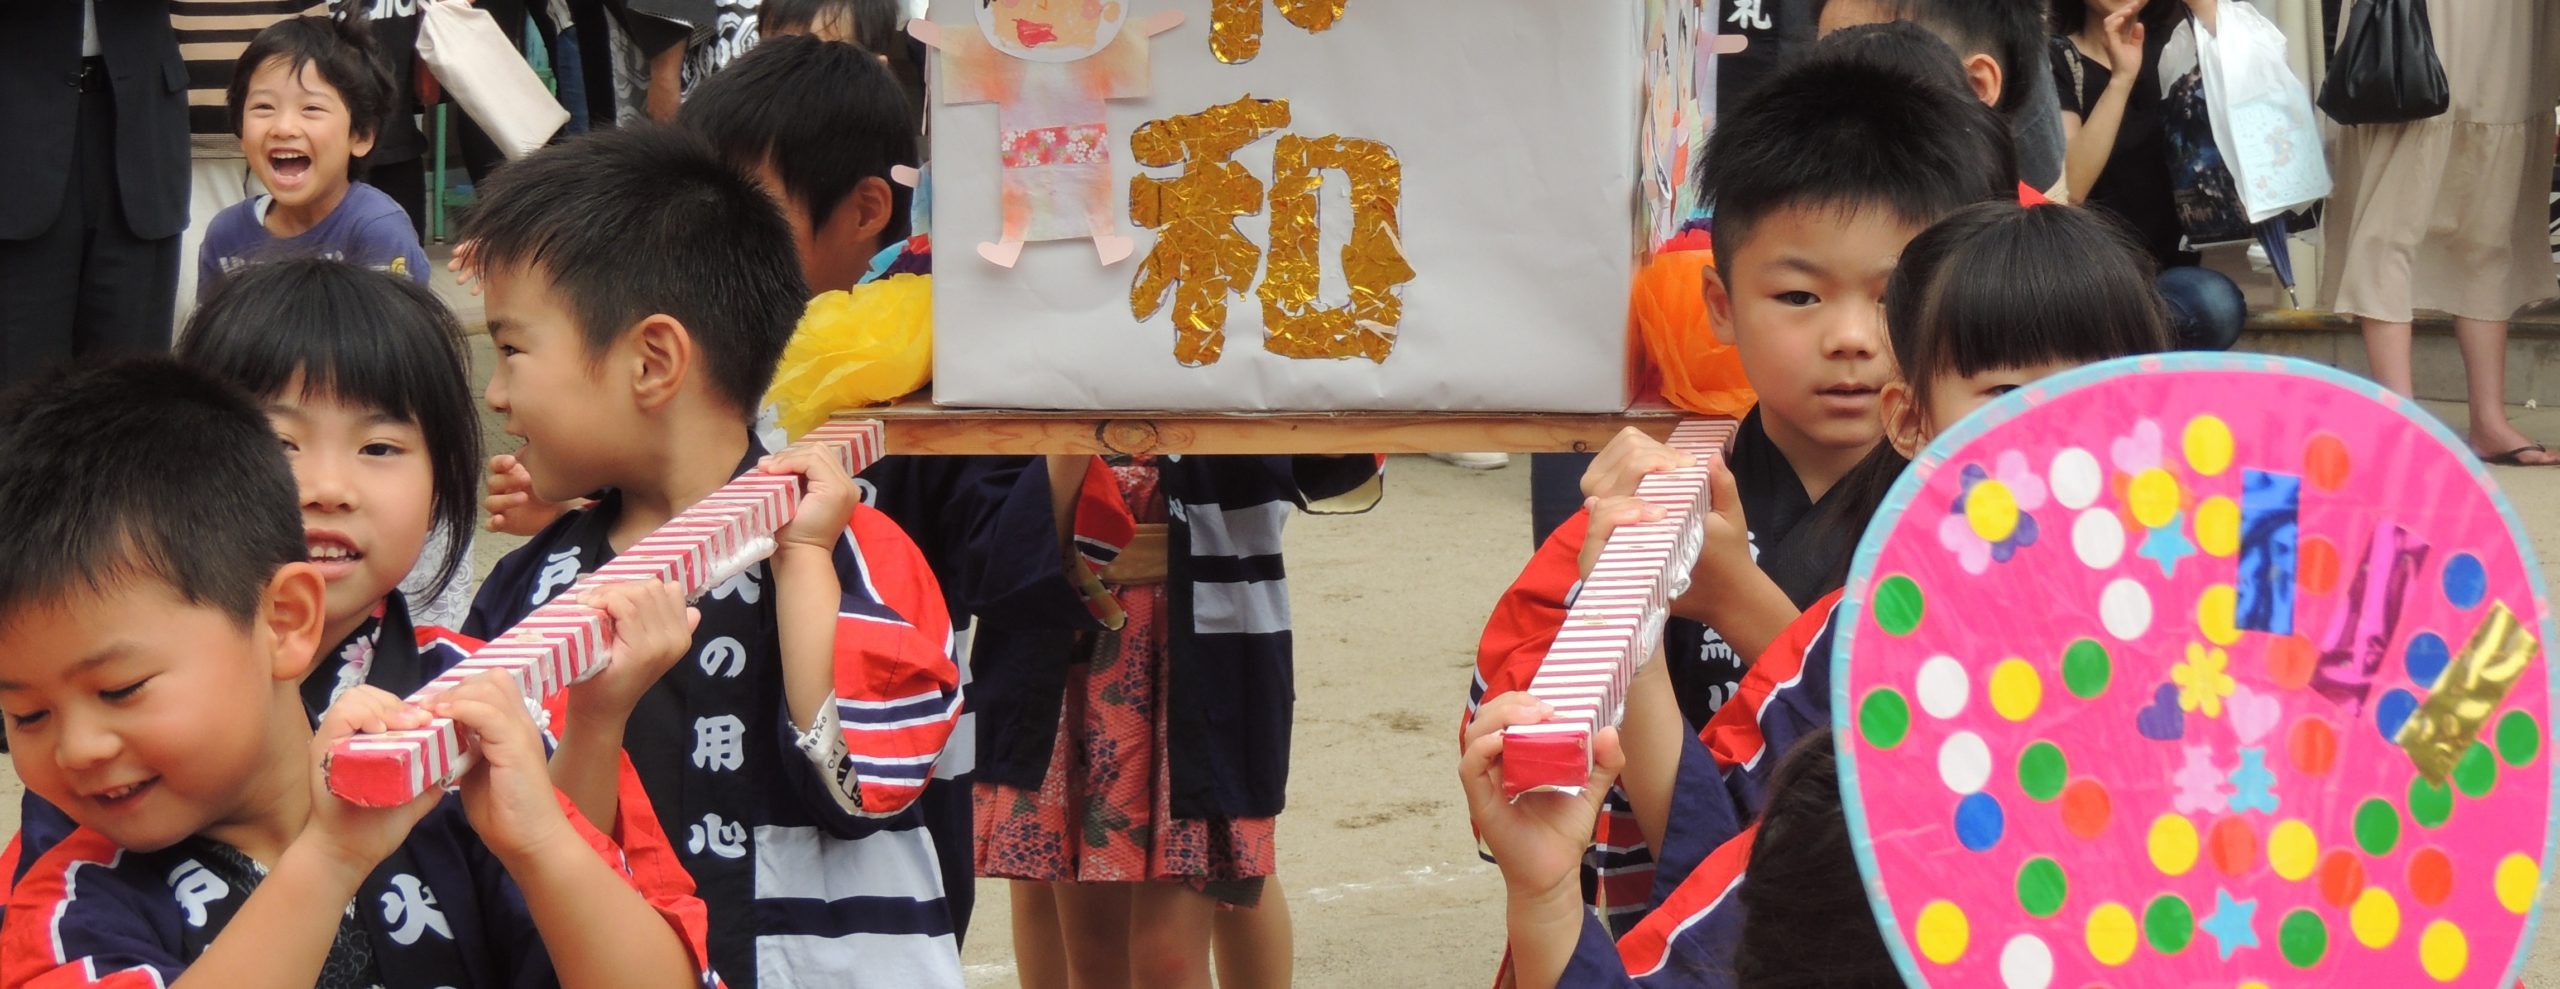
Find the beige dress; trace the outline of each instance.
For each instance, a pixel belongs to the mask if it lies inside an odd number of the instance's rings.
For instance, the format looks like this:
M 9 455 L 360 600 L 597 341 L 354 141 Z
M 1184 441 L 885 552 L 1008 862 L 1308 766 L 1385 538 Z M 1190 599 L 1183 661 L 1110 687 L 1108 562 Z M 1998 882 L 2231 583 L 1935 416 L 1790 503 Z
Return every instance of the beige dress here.
M 2324 282 L 2336 311 L 2387 321 L 2408 322 L 2416 309 L 2440 310 L 2464 317 L 2501 322 L 2528 303 L 2558 294 L 2545 222 L 2554 156 L 2554 102 L 2560 98 L 2560 2 L 2541 0 L 2439 0 L 2428 5 L 2438 52 L 2453 91 L 2450 111 L 2415 123 L 2345 127 L 2337 144 Z

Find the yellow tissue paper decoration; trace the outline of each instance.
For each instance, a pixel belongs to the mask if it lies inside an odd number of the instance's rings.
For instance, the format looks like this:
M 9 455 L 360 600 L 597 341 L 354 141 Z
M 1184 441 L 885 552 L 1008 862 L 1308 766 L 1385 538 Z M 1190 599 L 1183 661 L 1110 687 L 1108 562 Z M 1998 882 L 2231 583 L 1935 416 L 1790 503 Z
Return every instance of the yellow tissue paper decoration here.
M 1232 64 L 1247 62 L 1258 56 L 1261 42 L 1263 0 L 1212 0 L 1211 43 L 1213 53 L 1220 61 Z M 1313 34 L 1328 30 L 1344 13 L 1348 0 L 1273 0 L 1286 19 Z
M 1283 135 L 1275 153 L 1268 268 L 1258 293 L 1264 304 L 1265 346 L 1270 352 L 1293 358 L 1366 358 L 1382 364 L 1394 346 L 1394 329 L 1401 319 L 1401 303 L 1392 290 L 1416 278 L 1398 239 L 1402 165 L 1392 150 L 1379 142 L 1333 136 L 1314 138 Z M 1327 170 L 1337 170 L 1349 176 L 1353 231 L 1341 254 L 1351 301 L 1344 307 L 1323 306 L 1320 297 L 1323 262 L 1320 253 L 1319 193 Z
M 778 408 L 780 424 L 794 440 L 827 420 L 835 412 L 890 402 L 914 392 L 930 381 L 932 366 L 931 277 L 919 275 L 901 275 L 822 294 L 811 302 L 787 346 L 765 401 Z
M 1132 156 L 1149 167 L 1183 166 L 1183 174 L 1170 180 L 1141 175 L 1130 182 L 1131 221 L 1162 233 L 1140 265 L 1131 293 L 1132 314 L 1141 322 L 1154 316 L 1171 293 L 1177 336 L 1174 356 L 1186 367 L 1215 363 L 1221 357 L 1228 298 L 1252 282 L 1262 250 L 1235 227 L 1233 218 L 1262 212 L 1264 183 L 1232 158 L 1239 150 L 1290 123 L 1290 108 L 1286 100 L 1258 100 L 1247 97 L 1200 112 L 1148 122 L 1131 135 Z

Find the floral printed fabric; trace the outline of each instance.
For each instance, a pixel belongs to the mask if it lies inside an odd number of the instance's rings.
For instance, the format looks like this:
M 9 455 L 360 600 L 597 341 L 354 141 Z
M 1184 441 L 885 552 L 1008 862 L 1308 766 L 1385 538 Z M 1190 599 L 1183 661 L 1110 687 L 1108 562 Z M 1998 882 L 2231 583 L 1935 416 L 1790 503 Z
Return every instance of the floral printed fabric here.
M 1002 138 L 1004 165 L 1009 168 L 1066 165 L 1107 164 L 1110 160 L 1108 129 L 1105 125 L 1094 124 L 1007 131 Z

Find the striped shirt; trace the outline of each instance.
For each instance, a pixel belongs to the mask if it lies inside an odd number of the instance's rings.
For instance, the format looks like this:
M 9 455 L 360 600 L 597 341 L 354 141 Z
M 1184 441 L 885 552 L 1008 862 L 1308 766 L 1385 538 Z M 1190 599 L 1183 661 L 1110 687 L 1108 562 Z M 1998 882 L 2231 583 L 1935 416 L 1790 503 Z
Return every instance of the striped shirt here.
M 664 827 L 709 908 L 714 965 L 732 987 L 960 987 L 957 930 L 928 814 L 939 805 L 923 798 L 961 713 L 961 682 L 941 592 L 914 544 L 884 514 L 860 507 L 834 553 L 841 590 L 835 639 L 834 695 L 811 726 L 795 725 L 786 714 L 773 581 L 762 563 L 700 597 L 693 651 L 643 697 L 631 717 L 624 743 Z M 613 558 L 606 538 L 621 508 L 618 494 L 611 493 L 561 518 L 498 565 L 484 583 L 465 631 L 495 635 Z M 750 470 L 765 451 L 752 441 L 737 471 Z
M 329 0 L 170 0 L 171 21 L 186 69 L 189 124 L 194 158 L 242 158 L 240 142 L 232 127 L 227 104 L 227 91 L 238 61 L 255 35 L 266 27 L 291 17 L 329 14 Z

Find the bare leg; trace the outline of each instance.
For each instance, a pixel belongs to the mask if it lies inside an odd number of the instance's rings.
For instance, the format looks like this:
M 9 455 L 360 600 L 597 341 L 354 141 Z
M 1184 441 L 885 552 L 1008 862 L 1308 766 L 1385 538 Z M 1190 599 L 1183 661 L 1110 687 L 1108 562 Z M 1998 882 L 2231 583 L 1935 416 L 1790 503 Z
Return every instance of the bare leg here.
M 1216 901 L 1179 883 L 1148 883 L 1132 886 L 1133 904 L 1129 914 L 1129 961 L 1133 989 L 1210 989 L 1210 946 Z
M 1126 259 L 1134 253 L 1135 239 L 1118 234 L 1119 201 L 1115 199 L 1109 168 L 1091 168 L 1092 176 L 1086 186 L 1089 227 L 1100 263 L 1107 267 Z
M 2403 396 L 2414 396 L 2412 364 L 2412 326 L 2406 322 L 2388 322 L 2367 318 L 2362 320 L 2363 337 L 2373 379 L 2388 390 Z
M 2475 450 L 2485 456 L 2495 456 L 2528 447 L 2534 444 L 2510 423 L 2505 405 L 2504 372 L 2508 323 L 2456 318 L 2455 335 L 2464 360 L 2469 408 L 2469 438 Z M 2547 465 L 2560 462 L 2560 456 L 2538 451 L 2527 451 L 2517 456 L 2526 465 Z
M 1220 989 L 1285 989 L 1291 984 L 1293 959 L 1293 927 L 1280 880 L 1275 874 L 1266 880 L 1260 902 L 1253 908 L 1216 910 L 1214 944 Z
M 1064 936 L 1056 898 L 1049 882 L 1016 880 L 1009 883 L 1012 925 L 1012 939 L 1019 985 L 1024 989 L 1070 989 Z
M 1024 247 L 1032 207 L 1028 196 L 1009 176 L 1003 189 L 1001 207 L 1002 225 L 1001 242 L 993 244 L 979 244 L 976 252 L 989 262 L 1005 268 L 1013 268 L 1018 262 Z
M 1060 882 L 1051 884 L 1064 938 L 1065 956 L 1074 989 L 1126 989 L 1132 985 L 1130 967 L 1133 886 L 1129 884 Z

